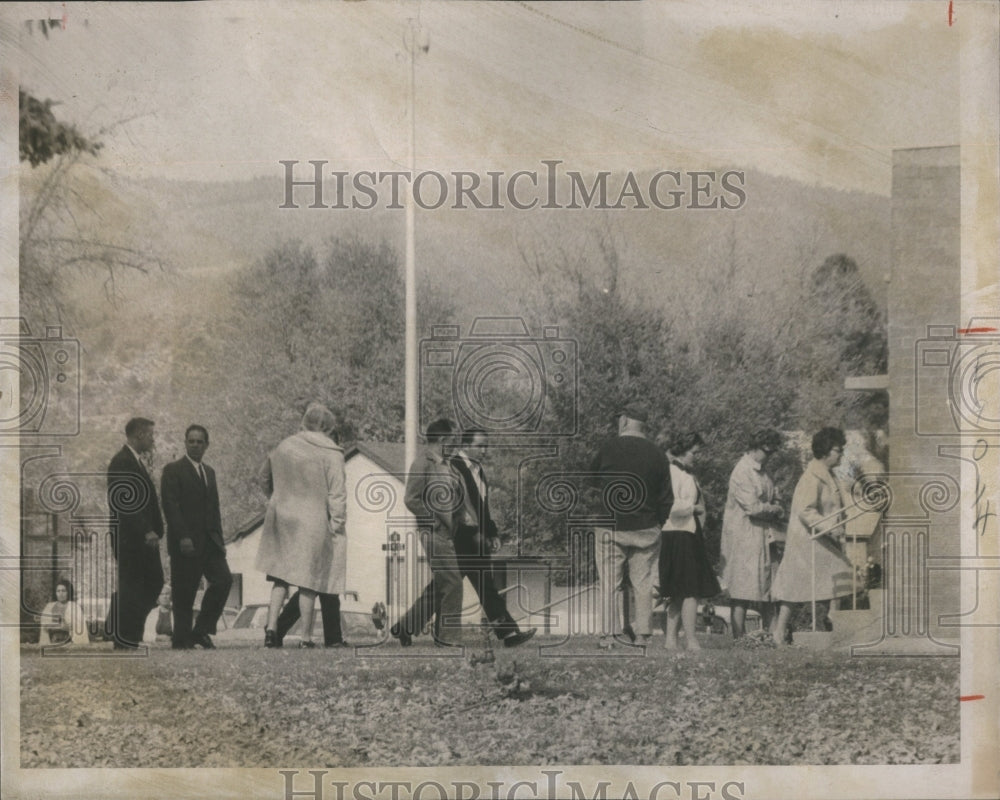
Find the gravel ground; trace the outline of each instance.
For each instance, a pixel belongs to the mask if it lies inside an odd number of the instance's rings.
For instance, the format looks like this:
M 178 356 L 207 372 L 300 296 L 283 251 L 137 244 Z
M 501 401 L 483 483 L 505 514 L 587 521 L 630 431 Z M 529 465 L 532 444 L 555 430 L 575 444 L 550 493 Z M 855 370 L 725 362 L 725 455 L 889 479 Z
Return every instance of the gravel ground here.
M 931 764 L 959 761 L 959 659 L 905 658 L 850 658 L 845 653 L 732 647 L 727 638 L 706 636 L 701 653 L 669 653 L 652 646 L 645 655 L 622 646 L 601 656 L 593 639 L 575 639 L 568 646 L 496 650 L 494 662 L 470 663 L 484 652 L 477 645 L 458 658 L 423 641 L 404 651 L 396 643 L 360 650 L 266 650 L 258 645 L 182 652 L 156 647 L 144 658 L 114 658 L 105 645 L 91 645 L 88 652 L 108 655 L 103 658 L 50 658 L 24 647 L 21 660 L 21 767 L 212 767 L 609 764 L 678 765 Z

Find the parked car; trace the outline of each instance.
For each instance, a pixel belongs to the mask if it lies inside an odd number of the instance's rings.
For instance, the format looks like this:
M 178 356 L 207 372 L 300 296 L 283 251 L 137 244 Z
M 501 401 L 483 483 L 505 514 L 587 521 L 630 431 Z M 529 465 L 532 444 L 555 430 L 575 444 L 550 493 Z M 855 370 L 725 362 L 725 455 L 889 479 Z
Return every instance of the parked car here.
M 268 612 L 268 603 L 254 603 L 245 605 L 241 608 L 232 622 L 226 629 L 218 631 L 215 638 L 215 643 L 233 642 L 262 643 Z
M 220 630 L 230 627 L 241 609 L 227 605 L 223 610 L 218 621 L 217 628 Z M 192 607 L 193 617 L 196 618 L 201 608 L 205 590 L 200 587 L 196 592 Z
M 222 613 L 219 618 L 217 627 L 219 631 L 228 629 L 232 627 L 239 613 L 240 609 L 228 606 L 224 608 Z
M 268 613 L 268 603 L 251 603 L 243 606 L 224 630 L 220 624 L 218 632 L 214 639 L 217 644 L 238 643 L 263 644 L 264 636 Z M 363 607 L 360 603 L 356 592 L 346 592 L 341 597 L 341 623 L 344 639 L 350 644 L 372 644 L 381 636 L 372 622 L 371 610 Z M 313 619 L 313 640 L 319 643 L 323 643 L 323 629 L 322 616 L 317 603 Z M 300 618 L 292 627 L 284 639 L 286 644 L 294 643 L 301 639 L 302 623 Z
M 696 625 L 697 632 L 716 634 L 728 634 L 730 630 L 730 622 L 731 608 L 727 605 L 715 605 L 711 603 L 700 603 L 697 610 Z M 653 630 L 665 630 L 666 620 L 666 602 L 661 600 L 653 609 L 652 626 Z M 762 617 L 755 609 L 747 609 L 745 628 L 748 633 L 760 630 L 762 626 Z

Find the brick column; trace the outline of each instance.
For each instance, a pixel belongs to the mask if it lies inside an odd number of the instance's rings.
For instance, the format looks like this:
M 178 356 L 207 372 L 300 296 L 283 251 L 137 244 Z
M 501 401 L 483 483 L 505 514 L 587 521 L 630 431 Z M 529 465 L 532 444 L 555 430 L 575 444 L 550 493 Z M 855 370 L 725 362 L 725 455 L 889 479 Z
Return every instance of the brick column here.
M 956 628 L 941 627 L 939 616 L 959 611 L 959 572 L 927 570 L 928 558 L 957 556 L 960 552 L 960 507 L 957 501 L 932 496 L 941 486 L 960 486 L 959 463 L 941 455 L 940 446 L 960 441 L 949 392 L 949 361 L 957 345 L 956 330 L 960 324 L 960 163 L 958 146 L 894 151 L 892 193 L 892 258 L 888 301 L 890 425 L 889 481 L 894 498 L 886 516 L 882 560 L 886 577 L 883 608 L 883 636 L 919 638 L 941 654 L 955 654 L 953 648 L 935 647 L 935 640 L 958 637 Z

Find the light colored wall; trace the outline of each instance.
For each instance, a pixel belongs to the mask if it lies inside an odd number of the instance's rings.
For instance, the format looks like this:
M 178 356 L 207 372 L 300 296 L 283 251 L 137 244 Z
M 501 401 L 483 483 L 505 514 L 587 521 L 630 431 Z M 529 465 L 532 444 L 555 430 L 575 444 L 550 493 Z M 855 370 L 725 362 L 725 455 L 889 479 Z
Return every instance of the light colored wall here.
M 406 546 L 405 557 L 393 574 L 402 582 L 396 586 L 400 597 L 414 599 L 423 589 L 429 577 L 422 550 L 413 535 L 413 518 L 403 503 L 403 483 L 397 478 L 388 474 L 360 452 L 346 462 L 345 469 L 347 488 L 347 589 L 357 592 L 359 603 L 368 608 L 377 601 L 385 602 L 387 597 L 387 551 L 382 549 L 392 532 L 398 532 Z M 243 575 L 243 604 L 268 602 L 270 594 L 270 585 L 254 565 L 261 534 L 258 530 L 227 547 L 227 557 L 232 571 Z M 470 609 L 466 615 L 469 622 L 478 622 L 479 614 L 476 595 L 467 581 L 464 606 Z M 406 612 L 401 603 L 399 613 Z
M 346 462 L 345 468 L 348 493 L 347 502 L 347 588 L 358 593 L 359 601 L 367 606 L 386 599 L 386 552 L 381 548 L 388 540 L 393 518 L 412 519 L 403 502 L 403 485 L 399 479 L 386 474 L 379 466 L 362 454 L 357 454 Z
M 260 528 L 250 535 L 228 545 L 226 550 L 228 563 L 232 573 L 242 575 L 243 589 L 242 604 L 268 602 L 270 597 L 270 584 L 266 581 L 264 573 L 255 569 L 254 564 L 261 536 Z

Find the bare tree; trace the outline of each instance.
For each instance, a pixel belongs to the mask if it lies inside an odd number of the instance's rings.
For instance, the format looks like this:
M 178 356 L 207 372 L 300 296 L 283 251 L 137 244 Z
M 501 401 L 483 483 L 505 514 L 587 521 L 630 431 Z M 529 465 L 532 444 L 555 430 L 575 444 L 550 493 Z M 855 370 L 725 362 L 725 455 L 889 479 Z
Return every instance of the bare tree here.
M 30 165 L 30 171 L 23 179 L 19 237 L 21 302 L 26 316 L 63 320 L 67 313 L 75 276 L 83 275 L 102 279 L 105 296 L 114 303 L 120 295 L 120 284 L 126 273 L 146 274 L 155 269 L 163 270 L 165 264 L 155 253 L 121 235 L 109 234 L 117 222 L 113 217 L 114 193 L 108 186 L 113 177 L 109 170 L 102 169 L 97 161 L 103 137 L 129 120 L 122 120 L 89 136 L 58 120 L 52 111 L 53 100 L 41 101 L 21 89 L 19 145 L 20 161 Z

